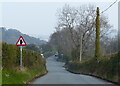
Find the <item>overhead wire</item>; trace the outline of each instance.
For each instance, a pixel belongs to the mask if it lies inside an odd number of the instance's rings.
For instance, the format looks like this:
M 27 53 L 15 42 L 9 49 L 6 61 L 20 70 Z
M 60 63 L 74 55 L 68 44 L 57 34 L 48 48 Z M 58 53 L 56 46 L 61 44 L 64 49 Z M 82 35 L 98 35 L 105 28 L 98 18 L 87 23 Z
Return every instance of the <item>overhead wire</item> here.
M 111 4 L 106 8 L 106 9 L 101 12 L 102 13 L 103 13 L 112 7 L 118 0 L 116 0 Z

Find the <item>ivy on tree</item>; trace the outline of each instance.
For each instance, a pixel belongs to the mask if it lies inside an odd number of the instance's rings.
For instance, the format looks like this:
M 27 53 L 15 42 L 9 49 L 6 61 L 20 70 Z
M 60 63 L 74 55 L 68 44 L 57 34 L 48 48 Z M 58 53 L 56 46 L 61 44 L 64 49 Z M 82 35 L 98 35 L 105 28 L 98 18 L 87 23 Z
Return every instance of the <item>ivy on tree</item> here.
M 97 7 L 97 11 L 95 12 L 97 12 L 96 23 L 96 34 L 95 47 L 95 58 L 99 58 L 100 56 L 100 18 L 99 7 Z

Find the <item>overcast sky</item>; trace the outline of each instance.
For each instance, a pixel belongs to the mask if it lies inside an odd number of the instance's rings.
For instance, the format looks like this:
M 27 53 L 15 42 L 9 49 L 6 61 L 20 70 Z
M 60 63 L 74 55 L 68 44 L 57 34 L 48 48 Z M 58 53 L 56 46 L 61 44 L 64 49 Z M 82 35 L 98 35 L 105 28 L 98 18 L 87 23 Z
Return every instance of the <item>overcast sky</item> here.
M 96 6 L 96 7 L 100 7 L 101 12 L 102 11 L 106 9 L 112 2 L 93 2 L 95 3 L 89 2 L 66 2 L 68 3 L 64 2 L 3 2 L 5 3 L 0 3 L 0 13 L 2 12 L 2 15 L 0 14 L 0 18 L 2 18 L 2 24 L 0 24 L 0 26 L 4 26 L 8 28 L 11 28 L 16 29 L 22 32 L 23 33 L 34 36 L 39 37 L 39 38 L 47 40 L 51 34 L 55 31 L 55 27 L 57 22 L 57 18 L 56 13 L 57 15 L 57 10 L 61 8 L 66 4 L 70 4 L 69 5 L 74 7 L 78 7 L 82 5 L 87 5 L 92 4 Z M 115 3 L 110 9 L 104 13 L 108 18 L 110 22 L 110 24 L 114 26 L 113 29 L 118 29 L 118 3 Z M 110 0 L 113 1 L 115 0 Z

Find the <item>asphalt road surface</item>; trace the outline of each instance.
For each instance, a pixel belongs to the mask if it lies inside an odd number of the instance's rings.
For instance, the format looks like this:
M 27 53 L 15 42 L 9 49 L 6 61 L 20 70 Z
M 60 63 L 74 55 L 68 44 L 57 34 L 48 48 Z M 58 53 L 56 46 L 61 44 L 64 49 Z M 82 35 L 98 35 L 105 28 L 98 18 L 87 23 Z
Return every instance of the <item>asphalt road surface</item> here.
M 32 84 L 112 84 L 110 83 L 105 81 L 94 77 L 80 74 L 74 74 L 67 71 L 65 69 L 63 66 L 64 66 L 64 63 L 60 62 L 58 62 L 56 61 L 54 56 L 52 56 L 47 59 L 47 64 L 46 64 L 47 66 L 48 74 L 47 74 L 44 76 L 33 81 Z

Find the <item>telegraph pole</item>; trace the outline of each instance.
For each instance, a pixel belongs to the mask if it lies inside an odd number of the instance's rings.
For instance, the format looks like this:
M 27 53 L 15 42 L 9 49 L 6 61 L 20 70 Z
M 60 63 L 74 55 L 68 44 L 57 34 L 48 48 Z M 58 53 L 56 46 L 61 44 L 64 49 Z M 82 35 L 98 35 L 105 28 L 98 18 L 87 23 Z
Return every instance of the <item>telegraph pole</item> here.
M 97 7 L 96 15 L 97 13 L 96 22 L 96 33 L 95 46 L 95 57 L 97 60 L 100 56 L 100 18 L 99 7 Z
M 82 59 L 82 34 L 81 32 L 80 39 L 80 56 L 79 60 L 81 63 Z

